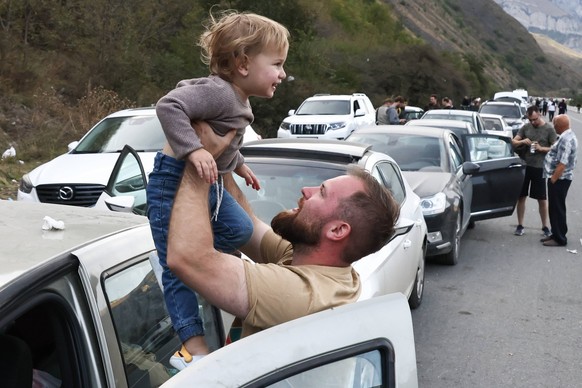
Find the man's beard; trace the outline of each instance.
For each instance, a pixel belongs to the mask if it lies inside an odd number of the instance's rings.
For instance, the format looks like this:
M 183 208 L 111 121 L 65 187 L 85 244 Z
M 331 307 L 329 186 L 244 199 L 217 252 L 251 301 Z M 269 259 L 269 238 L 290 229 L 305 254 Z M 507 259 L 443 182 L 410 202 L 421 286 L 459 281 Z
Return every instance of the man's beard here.
M 295 250 L 301 246 L 310 247 L 318 245 L 323 224 L 322 220 L 316 220 L 312 222 L 308 222 L 303 218 L 305 217 L 299 218 L 300 210 L 296 212 L 285 211 L 278 214 L 272 219 L 271 224 L 273 231 L 292 244 Z

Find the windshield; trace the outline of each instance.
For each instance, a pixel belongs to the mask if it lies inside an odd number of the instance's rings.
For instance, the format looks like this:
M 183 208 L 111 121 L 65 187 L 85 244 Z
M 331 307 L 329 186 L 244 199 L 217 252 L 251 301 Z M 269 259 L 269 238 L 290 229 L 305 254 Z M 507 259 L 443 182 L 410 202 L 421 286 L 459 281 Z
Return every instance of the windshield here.
M 372 145 L 372 150 L 384 153 L 392 157 L 400 167 L 402 171 L 416 171 L 428 167 L 433 167 L 434 172 L 440 170 L 441 164 L 441 154 L 445 151 L 440 138 L 415 135 L 403 134 L 383 134 L 355 133 L 349 137 L 349 141 L 353 141 Z
M 484 113 L 495 114 L 510 118 L 518 118 L 522 117 L 520 109 L 518 106 L 490 105 L 483 105 L 481 108 L 480 113 Z
M 296 112 L 296 115 L 350 115 L 350 102 L 347 100 L 313 100 L 311 101 L 306 101 L 300 106 Z
M 126 144 L 131 146 L 135 151 L 147 151 L 154 152 L 162 149 L 166 140 L 160 122 L 156 116 L 129 116 L 125 117 L 119 117 L 109 118 L 102 121 L 96 126 L 82 139 L 72 153 L 97 153 L 120 152 Z
M 267 163 L 246 162 L 260 181 L 261 189 L 257 191 L 246 185 L 243 178 L 233 174 L 234 178 L 248 200 L 256 215 L 263 221 L 269 224 L 272 218 L 281 211 L 298 207 L 298 202 L 302 195 L 301 191 L 302 187 L 318 187 L 326 180 L 345 174 L 346 169 L 330 167 L 323 168 L 298 164 Z
M 472 116 L 464 115 L 457 115 L 430 111 L 425 114 L 424 118 L 427 119 L 438 119 L 451 120 L 462 121 L 467 122 L 472 124 L 473 120 Z

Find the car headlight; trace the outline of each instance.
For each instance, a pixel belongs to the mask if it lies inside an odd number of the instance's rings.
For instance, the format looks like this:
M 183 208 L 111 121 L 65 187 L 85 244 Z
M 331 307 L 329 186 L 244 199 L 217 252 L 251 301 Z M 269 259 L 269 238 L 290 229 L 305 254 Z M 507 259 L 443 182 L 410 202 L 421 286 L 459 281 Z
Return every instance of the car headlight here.
M 424 216 L 429 215 L 441 213 L 445 211 L 447 202 L 445 193 L 440 192 L 432 196 L 424 198 L 422 198 L 420 203 L 422 211 Z
M 338 122 L 334 123 L 330 123 L 328 129 L 329 130 L 335 130 L 343 128 L 346 126 L 346 122 Z
M 28 174 L 24 174 L 20 181 L 19 187 L 19 191 L 20 191 L 27 194 L 31 193 L 32 190 L 34 186 L 33 185 L 30 179 Z
M 280 128 L 286 130 L 290 130 L 290 126 L 291 124 L 287 122 L 283 121 L 280 126 Z

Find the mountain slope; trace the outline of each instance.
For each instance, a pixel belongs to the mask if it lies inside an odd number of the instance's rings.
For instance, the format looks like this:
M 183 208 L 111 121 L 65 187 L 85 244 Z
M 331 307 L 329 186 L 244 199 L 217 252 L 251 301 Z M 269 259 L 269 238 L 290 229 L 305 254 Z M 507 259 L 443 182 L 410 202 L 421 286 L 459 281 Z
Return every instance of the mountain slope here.
M 582 53 L 582 0 L 495 0 L 503 9 L 531 32 L 541 34 L 555 40 L 559 43 L 576 51 Z
M 493 0 L 468 1 L 456 0 L 418 0 L 414 1 L 388 0 L 406 28 L 430 44 L 441 49 L 469 54 L 477 58 L 484 67 L 486 73 L 500 88 L 511 89 L 522 87 L 527 88 L 531 94 L 542 94 L 552 91 L 562 90 L 575 85 L 582 85 L 582 71 L 569 65 L 570 61 L 556 56 L 556 50 L 546 53 L 545 42 L 541 45 L 522 25 L 509 15 Z

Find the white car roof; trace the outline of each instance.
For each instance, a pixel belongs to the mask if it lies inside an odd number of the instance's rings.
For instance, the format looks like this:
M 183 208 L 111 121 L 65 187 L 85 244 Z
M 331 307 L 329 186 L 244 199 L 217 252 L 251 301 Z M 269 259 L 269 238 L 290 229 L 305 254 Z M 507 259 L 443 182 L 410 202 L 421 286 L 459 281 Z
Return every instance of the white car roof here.
M 156 112 L 155 107 L 141 107 L 139 108 L 132 108 L 126 109 L 112 113 L 105 118 L 115 117 L 136 116 L 140 115 L 143 116 L 155 116 Z
M 0 223 L 0 234 L 2 238 L 2 249 L 0 253 L 0 288 L 21 274 L 49 260 L 84 244 L 89 241 L 102 238 L 107 235 L 138 225 L 148 224 L 147 218 L 131 214 L 106 211 L 100 211 L 90 208 L 16 201 L 8 201 L 0 200 L 0 211 L 2 215 Z M 56 221 L 62 221 L 64 225 L 64 230 L 42 230 L 45 215 Z

